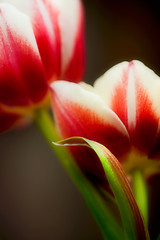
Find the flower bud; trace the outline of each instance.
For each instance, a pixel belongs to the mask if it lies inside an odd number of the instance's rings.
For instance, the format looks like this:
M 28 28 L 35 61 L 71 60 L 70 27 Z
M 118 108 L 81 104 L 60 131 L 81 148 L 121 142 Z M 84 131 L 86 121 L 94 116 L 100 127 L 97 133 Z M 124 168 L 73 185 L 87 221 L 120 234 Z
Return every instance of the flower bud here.
M 156 173 L 160 173 L 160 129 L 159 125 L 160 115 L 160 78 L 152 71 L 139 61 L 133 61 L 131 62 L 124 62 L 117 65 L 112 68 L 96 81 L 93 87 L 87 84 L 82 83 L 78 84 L 61 81 L 52 84 L 52 98 L 53 110 L 57 127 L 62 138 L 77 136 L 83 137 L 101 143 L 111 151 L 122 164 L 127 173 L 130 174 L 134 169 L 138 168 L 143 170 L 146 176 L 148 176 Z M 87 149 L 78 147 L 72 147 L 72 151 L 79 165 L 87 175 L 101 179 L 103 176 L 101 165 L 95 157 Z
M 84 65 L 84 47 L 83 10 L 81 2 L 78 0 L 19 0 L 5 0 L 0 2 L 0 89 L 0 105 L 2 105 L 3 113 L 8 113 L 8 115 L 19 116 L 18 119 L 32 116 L 35 109 L 43 107 L 47 101 L 49 93 L 49 84 L 56 80 L 62 79 L 77 82 L 79 82 L 83 75 Z M 3 120 L 1 120 L 0 132 L 8 128 L 3 126 Z

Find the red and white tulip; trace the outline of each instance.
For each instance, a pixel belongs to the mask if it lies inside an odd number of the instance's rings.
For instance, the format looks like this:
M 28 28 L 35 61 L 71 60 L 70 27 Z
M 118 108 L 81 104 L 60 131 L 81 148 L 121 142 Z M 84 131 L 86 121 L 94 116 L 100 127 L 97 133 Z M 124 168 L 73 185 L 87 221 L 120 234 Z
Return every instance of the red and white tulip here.
M 94 87 L 84 83 L 76 84 L 62 81 L 51 84 L 52 90 L 52 98 L 53 110 L 57 126 L 60 134 L 62 138 L 66 138 L 74 136 L 79 136 L 99 142 L 108 148 L 118 159 L 122 164 L 124 168 L 128 173 L 137 168 L 143 169 L 147 177 L 154 173 L 160 173 L 160 129 L 159 125 L 160 115 L 160 78 L 142 63 L 138 61 L 123 62 L 113 67 L 95 82 Z M 96 177 L 99 181 L 103 181 L 104 174 L 100 164 L 91 152 L 87 149 L 78 147 L 72 147 L 73 153 L 78 163 L 85 173 L 90 177 Z
M 0 132 L 5 130 L 16 122 L 15 117 L 20 120 L 25 114 L 28 116 L 28 112 L 32 115 L 34 109 L 44 105 L 49 92 L 49 83 L 61 79 L 70 81 L 79 82 L 83 76 L 84 66 L 84 23 L 83 8 L 80 0 L 2 0 L 0 3 L 0 86 Z

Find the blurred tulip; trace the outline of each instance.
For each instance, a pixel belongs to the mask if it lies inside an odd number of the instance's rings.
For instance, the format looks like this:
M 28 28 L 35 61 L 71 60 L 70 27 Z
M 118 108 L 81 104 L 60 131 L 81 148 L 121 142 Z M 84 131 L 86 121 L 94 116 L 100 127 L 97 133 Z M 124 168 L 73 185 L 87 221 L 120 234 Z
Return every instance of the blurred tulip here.
M 45 105 L 48 98 L 49 88 L 49 83 L 61 79 L 77 82 L 79 82 L 83 76 L 84 66 L 84 25 L 83 8 L 80 0 L 5 0 L 0 0 L 0 87 L 0 118 L 3 117 L 0 121 L 0 132 L 4 131 L 22 119 L 33 115 L 34 110 Z M 8 124 L 4 122 L 4 118 L 8 119 Z
M 77 84 L 62 81 L 56 82 L 51 85 L 52 89 L 52 97 L 53 111 L 58 129 L 62 138 L 66 138 L 74 136 L 81 136 L 99 142 L 108 148 L 119 160 L 128 174 L 133 170 L 138 168 L 143 170 L 146 176 L 156 173 L 160 173 L 160 134 L 159 130 L 160 110 L 160 78 L 152 71 L 139 61 L 134 61 L 130 62 L 123 62 L 113 67 L 95 82 L 94 87 L 84 83 Z M 102 183 L 104 182 L 104 173 L 100 163 L 93 153 L 87 149 L 78 146 L 71 149 L 77 161 L 81 168 L 88 177 Z

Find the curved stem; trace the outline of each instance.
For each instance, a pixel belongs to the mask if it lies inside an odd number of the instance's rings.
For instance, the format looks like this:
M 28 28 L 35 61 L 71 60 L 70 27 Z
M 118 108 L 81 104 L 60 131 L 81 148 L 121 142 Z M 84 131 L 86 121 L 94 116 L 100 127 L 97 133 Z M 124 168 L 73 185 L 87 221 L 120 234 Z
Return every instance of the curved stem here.
M 133 191 L 135 199 L 140 209 L 146 223 L 147 225 L 148 223 L 148 192 L 146 183 L 143 171 L 137 169 L 135 170 L 134 170 L 132 174 L 133 178 Z
M 122 228 L 120 224 L 112 213 L 112 212 L 106 205 L 98 191 L 94 187 L 84 176 L 79 169 L 72 158 L 71 154 L 69 152 L 66 147 L 60 148 L 51 143 L 59 140 L 59 137 L 55 128 L 53 124 L 51 117 L 47 111 L 43 110 L 38 110 L 35 115 L 35 123 L 45 138 L 52 148 L 54 152 L 65 168 L 73 181 L 76 185 L 80 191 L 84 198 L 94 217 L 100 228 L 104 238 L 105 239 L 119 240 L 124 239 Z
M 41 109 L 35 113 L 35 117 L 34 120 L 36 125 L 46 140 L 53 150 L 55 154 L 62 163 L 65 168 L 69 168 L 68 167 L 67 163 L 68 164 L 65 160 L 66 159 L 71 159 L 71 156 L 65 147 L 63 150 L 59 151 L 55 145 L 54 146 L 53 141 L 57 141 L 61 139 L 60 138 L 53 123 L 53 121 L 48 111 L 43 109 Z

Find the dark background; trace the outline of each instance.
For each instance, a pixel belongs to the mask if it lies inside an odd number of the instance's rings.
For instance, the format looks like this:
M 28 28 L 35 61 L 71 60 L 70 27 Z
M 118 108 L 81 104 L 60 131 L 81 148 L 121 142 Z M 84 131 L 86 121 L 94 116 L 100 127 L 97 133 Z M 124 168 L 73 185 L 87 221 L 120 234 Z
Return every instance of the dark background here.
M 103 240 L 97 226 L 77 189 L 72 182 L 57 159 L 55 159 L 52 152 L 34 124 L 21 130 L 5 133 L 0 136 L 0 240 L 85 240 Z M 157 1 L 134 1 L 84 0 L 85 13 L 86 17 L 86 49 L 87 53 L 85 81 L 92 83 L 98 77 L 113 65 L 124 60 L 128 60 L 137 59 L 142 61 L 160 76 L 160 12 Z M 159 210 L 156 206 L 156 201 L 159 201 L 157 194 L 151 209 L 152 224 L 150 224 L 150 230 L 154 240 L 157 233 L 158 226 L 154 220 L 160 215 Z M 159 191 L 158 187 L 151 192 L 153 197 Z M 154 182 L 158 183 L 158 177 Z

